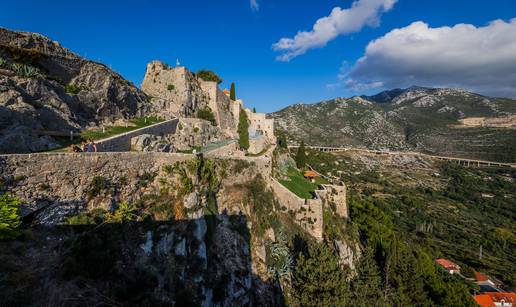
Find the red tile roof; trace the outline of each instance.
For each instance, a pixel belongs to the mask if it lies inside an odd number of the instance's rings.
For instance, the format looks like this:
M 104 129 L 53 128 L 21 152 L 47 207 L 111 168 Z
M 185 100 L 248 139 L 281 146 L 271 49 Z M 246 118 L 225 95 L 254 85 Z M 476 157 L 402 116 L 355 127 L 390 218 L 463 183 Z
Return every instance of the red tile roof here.
M 446 269 L 449 270 L 460 270 L 460 266 L 459 266 L 451 261 L 446 259 L 441 258 L 436 260 L 436 263 L 440 265 Z
M 491 298 L 491 296 L 484 294 L 480 294 L 482 295 L 476 295 L 475 294 L 474 299 L 477 303 L 479 305 L 482 307 L 491 307 L 496 306 Z
M 479 272 L 477 272 L 475 271 L 474 273 L 476 281 L 479 282 L 484 281 L 488 281 L 489 279 L 489 277 Z
M 495 303 L 504 301 L 502 302 L 510 303 L 514 306 L 516 303 L 516 293 L 510 292 L 486 292 L 482 294 L 473 296 L 475 300 L 480 306 L 485 307 L 490 307 L 495 306 Z
M 304 173 L 304 177 L 312 178 L 319 177 L 319 174 L 313 171 L 305 171 Z

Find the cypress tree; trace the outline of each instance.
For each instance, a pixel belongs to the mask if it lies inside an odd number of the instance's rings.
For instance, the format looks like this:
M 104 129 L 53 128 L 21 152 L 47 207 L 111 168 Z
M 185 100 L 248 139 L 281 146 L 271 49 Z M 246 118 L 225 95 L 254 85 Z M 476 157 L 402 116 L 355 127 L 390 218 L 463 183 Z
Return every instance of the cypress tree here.
M 256 109 L 257 108 L 253 107 L 253 113 L 256 113 Z
M 234 101 L 235 99 L 236 101 L 236 96 L 235 83 L 233 83 L 235 82 L 231 83 L 230 92 L 230 99 Z
M 298 169 L 302 169 L 305 167 L 306 163 L 306 157 L 304 141 L 301 141 L 301 143 L 298 149 L 295 160 L 296 161 L 296 165 Z
M 249 130 L 248 132 L 249 125 L 248 118 L 245 110 L 241 109 L 243 110 L 240 110 L 238 127 L 237 131 L 239 135 L 239 144 L 241 149 L 243 149 L 247 150 L 249 147 Z

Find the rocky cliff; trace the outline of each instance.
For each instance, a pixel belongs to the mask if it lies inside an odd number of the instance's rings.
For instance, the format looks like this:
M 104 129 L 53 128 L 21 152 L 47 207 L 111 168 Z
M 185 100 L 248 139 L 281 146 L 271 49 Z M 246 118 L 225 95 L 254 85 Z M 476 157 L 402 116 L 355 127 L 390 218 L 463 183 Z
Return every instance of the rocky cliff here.
M 266 244 L 273 242 L 264 235 L 265 229 L 274 236 L 280 225 L 271 221 L 276 218 L 278 207 L 261 173 L 263 168 L 252 162 L 231 159 L 217 160 L 198 159 L 191 155 L 125 152 L 119 153 L 32 155 L 18 155 L 0 156 L 0 191 L 8 191 L 21 199 L 26 239 L 0 242 L 0 293 L 4 304 L 11 306 L 37 306 L 41 305 L 64 306 L 102 305 L 111 304 L 129 306 L 221 306 L 279 305 L 281 295 L 274 277 L 267 274 L 267 257 Z M 31 176 L 44 172 L 45 176 Z M 15 254 L 22 250 L 22 256 Z
M 63 47 L 57 42 L 38 34 L 0 29 L 0 152 L 5 153 L 42 151 L 56 146 L 55 141 L 47 136 L 37 136 L 32 130 L 57 131 L 66 132 L 79 130 L 89 125 L 94 125 L 102 121 L 134 117 L 140 113 L 148 99 L 146 95 L 131 83 L 104 65 L 83 58 Z
M 488 97 L 456 89 L 438 89 L 413 87 L 406 89 L 399 89 L 383 92 L 376 95 L 347 98 L 339 98 L 314 104 L 296 104 L 268 115 L 275 120 L 278 129 L 288 134 L 294 142 L 302 140 L 311 145 L 366 147 L 370 149 L 385 150 L 415 150 L 442 155 L 479 158 L 491 160 L 516 161 L 516 130 L 509 125 L 486 125 L 468 126 L 461 124 L 471 122 L 470 118 L 484 117 L 490 118 L 490 122 L 504 122 L 516 113 L 516 100 Z

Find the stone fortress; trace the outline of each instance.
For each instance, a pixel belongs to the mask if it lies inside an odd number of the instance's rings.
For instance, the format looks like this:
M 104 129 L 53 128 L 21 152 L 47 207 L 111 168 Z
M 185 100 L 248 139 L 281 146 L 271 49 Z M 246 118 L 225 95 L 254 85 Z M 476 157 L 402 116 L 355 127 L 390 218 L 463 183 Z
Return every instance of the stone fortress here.
M 142 90 L 152 99 L 146 114 L 153 114 L 166 119 L 177 117 L 182 121 L 183 127 L 195 126 L 200 129 L 201 122 L 190 119 L 196 117 L 198 110 L 208 110 L 214 114 L 216 128 L 208 140 L 203 140 L 201 144 L 192 140 L 192 133 L 185 137 L 189 145 L 204 146 L 211 141 L 234 140 L 238 138 L 237 129 L 241 110 L 246 112 L 249 122 L 250 147 L 248 152 L 252 154 L 263 152 L 266 148 L 275 143 L 273 119 L 267 119 L 264 113 L 255 113 L 244 107 L 244 102 L 240 99 L 233 100 L 229 98 L 229 92 L 221 90 L 216 82 L 202 80 L 183 66 L 171 67 L 161 61 L 153 61 L 148 64 L 142 86 Z

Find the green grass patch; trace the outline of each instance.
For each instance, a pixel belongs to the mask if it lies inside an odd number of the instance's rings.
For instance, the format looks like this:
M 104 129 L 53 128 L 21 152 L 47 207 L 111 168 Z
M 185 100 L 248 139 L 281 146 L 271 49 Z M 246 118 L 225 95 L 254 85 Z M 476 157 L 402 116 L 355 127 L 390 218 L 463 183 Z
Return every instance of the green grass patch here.
M 309 199 L 313 198 L 313 193 L 317 188 L 317 184 L 311 182 L 303 177 L 303 175 L 296 169 L 290 166 L 287 172 L 288 180 L 278 180 L 282 184 L 292 192 L 298 196 L 305 199 Z
M 143 117 L 141 118 L 136 118 L 129 121 L 133 125 L 123 126 L 105 126 L 104 131 L 100 130 L 88 130 L 82 131 L 79 137 L 75 137 L 72 141 L 69 137 L 55 137 L 56 140 L 61 146 L 57 148 L 50 150 L 50 152 L 57 152 L 66 151 L 69 146 L 74 145 L 80 145 L 82 141 L 89 139 L 98 140 L 107 138 L 142 128 L 161 122 L 162 120 L 156 117 Z

